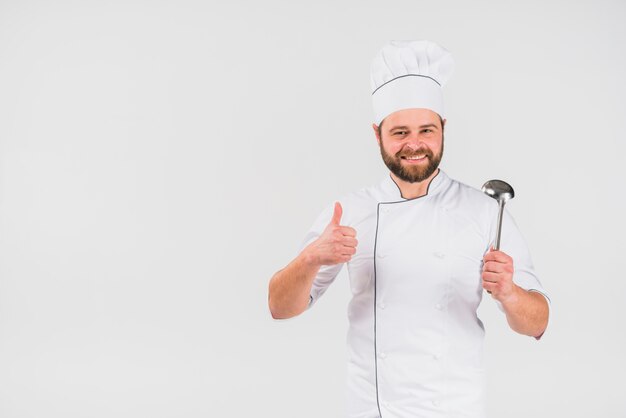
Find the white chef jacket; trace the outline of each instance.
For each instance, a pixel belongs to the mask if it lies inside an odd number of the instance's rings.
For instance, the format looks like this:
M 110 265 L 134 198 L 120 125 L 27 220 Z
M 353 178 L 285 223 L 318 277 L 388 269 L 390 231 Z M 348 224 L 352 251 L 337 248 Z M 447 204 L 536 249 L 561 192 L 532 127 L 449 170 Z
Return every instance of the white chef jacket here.
M 497 202 L 480 191 L 451 179 L 441 169 L 429 185 L 426 196 L 405 200 L 391 176 L 387 175 L 379 185 L 363 189 L 339 199 L 344 210 L 340 224 L 357 229 L 357 252 L 347 264 L 352 295 L 348 308 L 349 326 L 348 336 L 347 409 L 349 418 L 485 417 L 483 352 L 484 327 L 476 312 L 482 298 L 482 259 L 494 239 L 498 207 Z M 504 211 L 501 250 L 513 258 L 515 270 L 513 280 L 520 287 L 546 294 L 535 274 L 526 244 L 509 213 Z M 321 267 L 313 283 L 309 307 L 315 303 L 337 276 L 343 264 Z M 334 202 L 319 215 L 302 243 L 301 249 L 318 238 L 332 217 Z

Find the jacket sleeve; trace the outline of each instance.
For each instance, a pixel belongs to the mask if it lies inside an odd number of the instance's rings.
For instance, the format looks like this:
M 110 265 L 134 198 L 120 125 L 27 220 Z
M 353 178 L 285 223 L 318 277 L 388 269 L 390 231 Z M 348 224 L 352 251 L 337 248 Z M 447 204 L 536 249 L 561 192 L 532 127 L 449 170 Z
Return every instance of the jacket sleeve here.
M 345 263 L 333 265 L 325 265 L 321 266 L 313 282 L 311 290 L 308 308 L 310 308 L 324 293 L 337 276 Z M 330 221 L 334 210 L 334 202 L 323 209 L 306 234 L 300 246 L 300 252 L 320 236 Z

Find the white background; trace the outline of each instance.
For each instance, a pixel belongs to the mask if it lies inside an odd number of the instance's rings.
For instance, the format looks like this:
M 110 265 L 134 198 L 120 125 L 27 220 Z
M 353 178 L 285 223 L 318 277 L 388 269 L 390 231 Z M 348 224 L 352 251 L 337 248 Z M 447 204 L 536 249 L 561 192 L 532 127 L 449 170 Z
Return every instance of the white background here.
M 369 63 L 389 39 L 432 39 L 452 52 L 457 67 L 445 90 L 448 120 L 443 168 L 452 177 L 478 188 L 489 178 L 502 178 L 514 185 L 517 196 L 508 206 L 528 241 L 540 279 L 553 298 L 550 328 L 540 342 L 513 333 L 489 296 L 479 310 L 487 328 L 488 408 L 491 417 L 622 417 L 626 412 L 623 388 L 626 353 L 624 255 L 626 91 L 626 5 L 622 0 L 549 1 L 306 1 L 224 2 L 190 1 L 0 1 L 0 417 L 341 417 L 343 413 L 346 313 L 349 294 L 346 269 L 313 309 L 292 320 L 272 321 L 267 306 L 268 279 L 293 258 L 306 231 L 322 208 L 343 194 L 378 182 L 386 172 L 371 130 Z

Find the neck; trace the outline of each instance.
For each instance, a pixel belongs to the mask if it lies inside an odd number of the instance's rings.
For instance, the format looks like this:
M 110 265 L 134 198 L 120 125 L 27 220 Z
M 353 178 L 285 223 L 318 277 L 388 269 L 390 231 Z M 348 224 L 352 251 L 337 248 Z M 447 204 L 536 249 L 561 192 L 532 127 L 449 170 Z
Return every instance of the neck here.
M 390 172 L 392 178 L 400 190 L 401 196 L 405 199 L 411 199 L 423 196 L 427 194 L 428 188 L 433 178 L 438 174 L 440 169 L 438 167 L 428 178 L 420 182 L 416 182 L 412 183 L 400 179 L 392 172 Z

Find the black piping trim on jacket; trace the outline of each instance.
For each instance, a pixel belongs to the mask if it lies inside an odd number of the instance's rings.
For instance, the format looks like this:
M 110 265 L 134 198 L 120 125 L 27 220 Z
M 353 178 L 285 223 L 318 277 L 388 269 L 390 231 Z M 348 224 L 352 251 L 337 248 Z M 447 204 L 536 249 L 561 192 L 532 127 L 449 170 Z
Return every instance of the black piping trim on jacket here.
M 440 173 L 441 169 L 438 168 L 437 174 L 433 177 L 429 183 L 428 183 L 426 192 L 424 195 L 413 198 L 407 199 L 402 196 L 402 192 L 399 187 L 395 180 L 394 181 L 390 174 L 391 179 L 398 189 L 400 196 L 405 200 L 393 202 L 382 202 L 385 203 L 397 203 L 406 201 L 410 201 L 418 199 L 428 195 L 431 184 Z
M 374 266 L 374 351 L 375 373 L 376 402 L 380 418 L 382 418 L 382 413 L 380 407 L 378 377 L 378 365 L 377 360 L 378 356 L 377 343 L 377 278 L 376 260 L 377 256 L 376 250 L 377 248 L 378 228 L 379 224 L 380 204 L 390 204 L 401 203 L 415 200 L 423 197 L 428 196 L 430 187 L 434 179 L 438 176 L 441 171 L 439 168 L 437 174 L 432 178 L 427 187 L 426 193 L 424 195 L 414 198 L 397 201 L 387 202 L 380 202 L 377 204 L 376 223 L 375 235 L 373 264 Z M 390 177 L 400 192 L 401 197 L 402 195 L 399 187 L 392 177 Z
M 376 228 L 375 234 L 374 253 L 374 315 L 374 349 L 375 371 L 376 402 L 380 418 L 382 418 L 382 413 L 380 409 L 379 395 L 378 380 L 378 374 L 377 359 L 378 355 L 377 350 L 377 338 L 376 334 L 377 318 L 376 319 L 377 312 L 376 308 L 377 296 L 376 263 L 376 251 L 379 221 L 380 201 L 377 205 L 377 209 Z
M 442 85 L 439 82 L 433 78 L 429 76 L 417 74 L 407 74 L 405 75 L 399 76 L 392 79 L 384 83 L 375 89 L 372 93 L 372 95 L 377 92 L 380 88 L 391 82 L 400 78 L 412 76 L 419 77 L 427 78 L 430 79 L 436 83 L 440 86 Z

